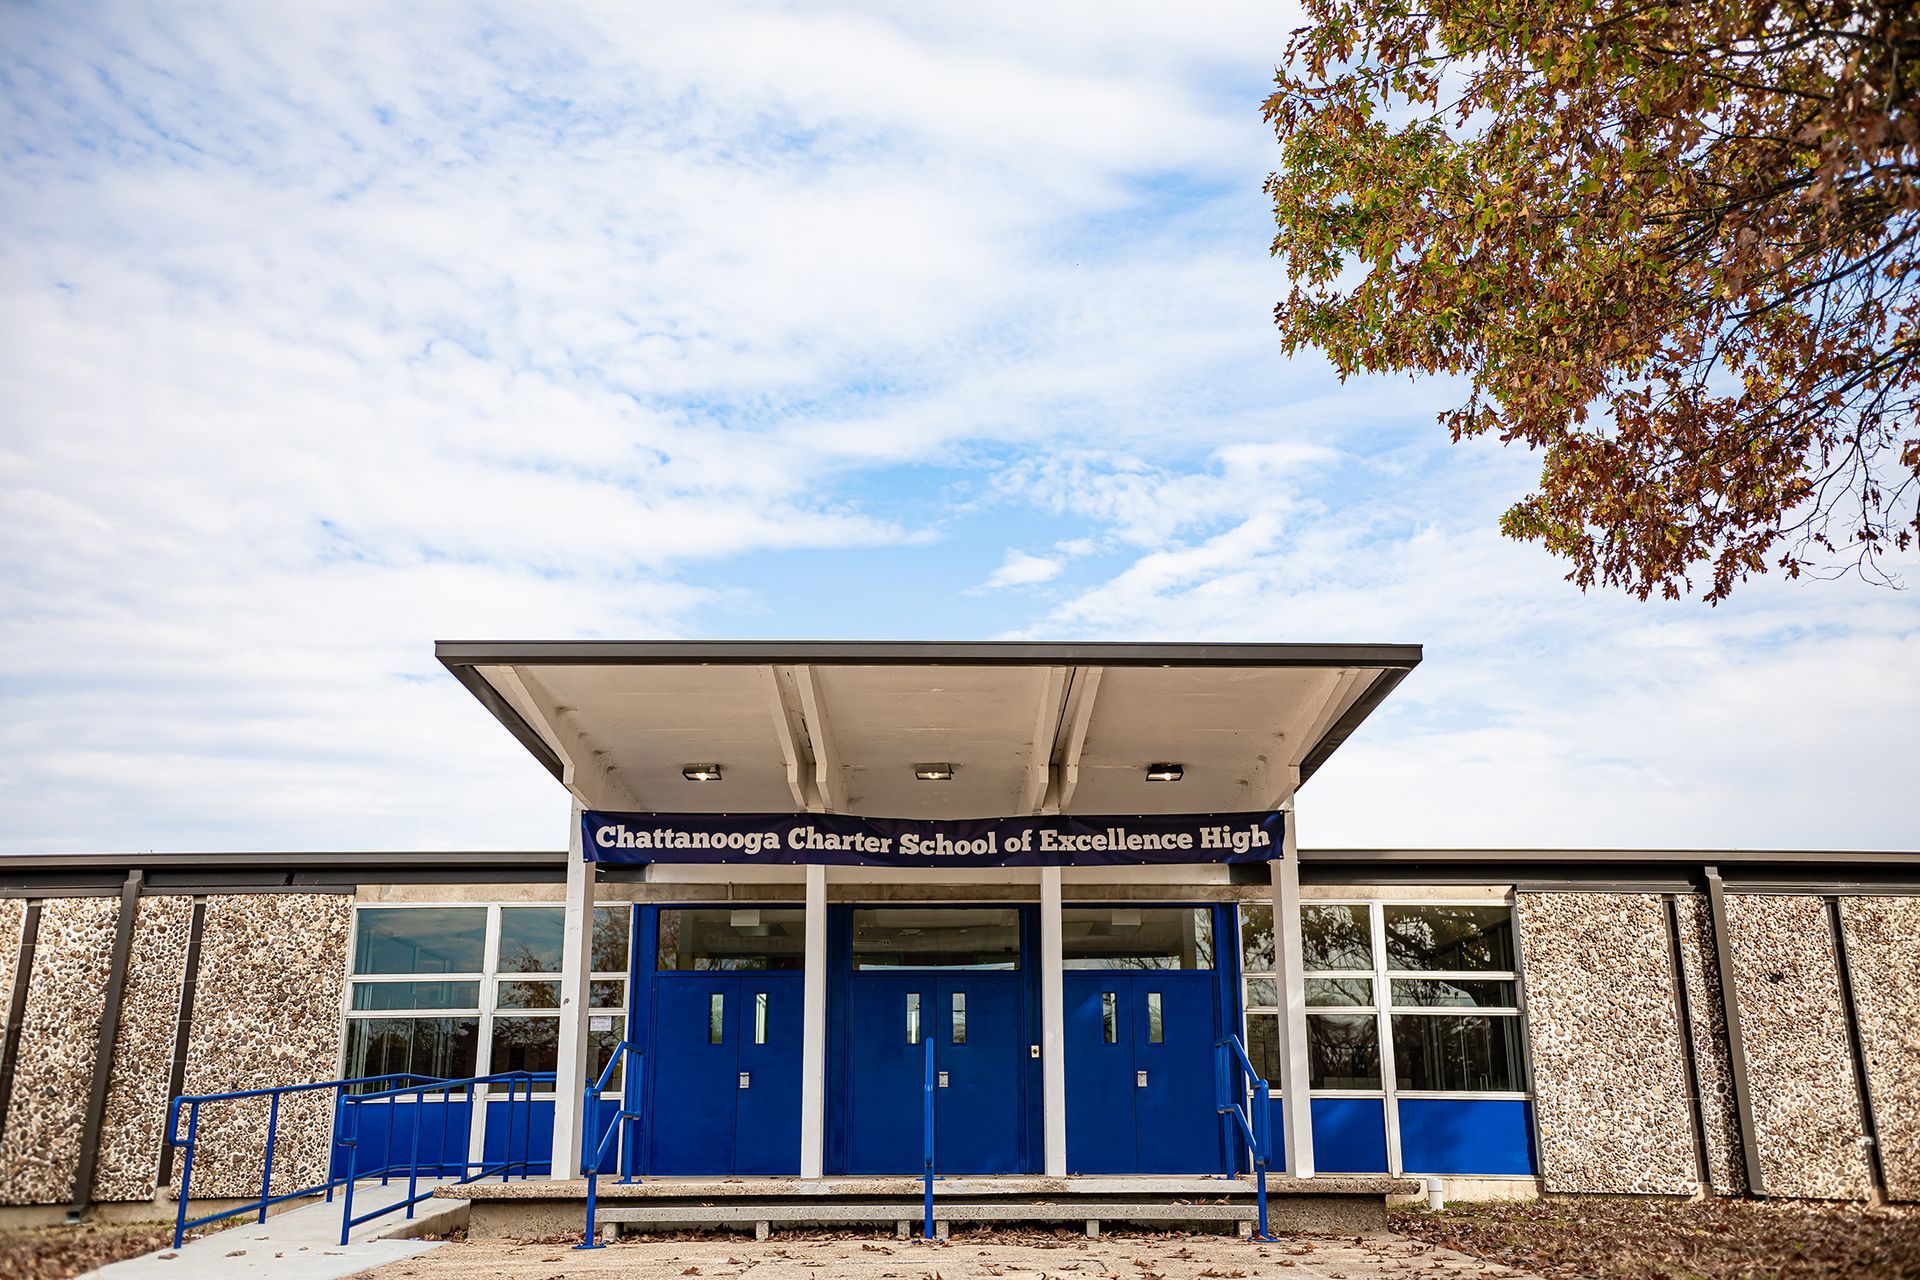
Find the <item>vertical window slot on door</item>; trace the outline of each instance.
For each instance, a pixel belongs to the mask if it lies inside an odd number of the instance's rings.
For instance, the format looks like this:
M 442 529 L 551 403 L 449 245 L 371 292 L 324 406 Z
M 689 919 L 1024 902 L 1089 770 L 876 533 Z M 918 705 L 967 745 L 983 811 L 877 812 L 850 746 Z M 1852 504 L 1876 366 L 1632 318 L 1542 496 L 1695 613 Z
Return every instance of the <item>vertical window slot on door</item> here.
M 921 1005 L 919 992 L 908 992 L 906 996 L 906 1032 L 907 1044 L 918 1045 L 921 1039 Z
M 708 1031 L 710 1044 L 718 1045 L 723 1043 L 725 1008 L 725 997 L 723 993 L 715 992 L 710 995 L 709 1020 Z
M 951 997 L 951 1039 L 953 1044 L 965 1044 L 967 1040 L 966 1009 L 966 996 L 964 992 L 954 992 Z
M 761 992 L 755 994 L 754 1027 L 754 1044 L 764 1046 L 767 1042 L 767 1034 L 769 1003 L 769 993 Z
M 1150 992 L 1147 997 L 1148 1031 L 1149 1044 L 1160 1044 L 1164 1042 L 1162 999 L 1161 992 Z
M 1101 995 L 1103 1036 L 1105 1044 L 1117 1044 L 1117 993 L 1104 991 Z

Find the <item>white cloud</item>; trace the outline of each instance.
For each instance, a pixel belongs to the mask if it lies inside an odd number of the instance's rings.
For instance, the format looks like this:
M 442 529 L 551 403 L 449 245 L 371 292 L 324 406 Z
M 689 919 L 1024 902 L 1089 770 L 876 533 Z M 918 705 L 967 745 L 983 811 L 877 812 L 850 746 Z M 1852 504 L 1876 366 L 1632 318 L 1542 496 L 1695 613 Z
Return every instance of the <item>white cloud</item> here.
M 1009 549 L 1003 561 L 982 585 L 981 589 L 990 591 L 1022 586 L 1036 585 L 1056 578 L 1062 571 L 1063 566 L 1060 560 L 1037 556 L 1015 549 Z

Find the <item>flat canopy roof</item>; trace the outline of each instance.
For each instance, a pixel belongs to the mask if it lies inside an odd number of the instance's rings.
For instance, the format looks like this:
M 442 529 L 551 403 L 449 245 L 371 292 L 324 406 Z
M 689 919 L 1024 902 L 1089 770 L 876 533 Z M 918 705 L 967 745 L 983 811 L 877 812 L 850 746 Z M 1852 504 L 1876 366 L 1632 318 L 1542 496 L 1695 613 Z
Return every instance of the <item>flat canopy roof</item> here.
M 439 642 L 435 655 L 535 757 L 590 809 L 670 812 L 831 812 L 903 818 L 1257 811 L 1274 808 L 1321 765 L 1422 657 L 1414 645 L 663 641 Z M 719 764 L 719 780 L 696 782 L 682 776 L 688 764 Z M 1180 781 L 1148 781 L 1149 763 L 1181 764 Z M 915 764 L 951 764 L 947 781 L 919 781 Z

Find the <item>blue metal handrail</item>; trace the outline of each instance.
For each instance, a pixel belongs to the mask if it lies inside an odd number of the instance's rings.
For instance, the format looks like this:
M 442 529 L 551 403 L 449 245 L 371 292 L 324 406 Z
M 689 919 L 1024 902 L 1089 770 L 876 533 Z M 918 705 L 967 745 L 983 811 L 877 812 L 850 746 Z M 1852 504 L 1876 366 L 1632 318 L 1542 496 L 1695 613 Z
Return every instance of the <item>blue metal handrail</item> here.
M 588 1158 L 583 1147 L 583 1162 L 588 1184 L 585 1232 L 583 1240 L 575 1249 L 603 1248 L 597 1241 L 597 1180 L 611 1144 L 617 1136 L 624 1140 L 631 1133 L 630 1124 L 642 1121 L 644 1056 L 636 1042 L 624 1040 L 618 1044 L 597 1081 L 586 1087 L 582 1129 L 588 1133 L 597 1122 L 600 1102 L 622 1058 L 631 1057 L 633 1061 L 621 1091 L 621 1109 L 609 1123 Z M 630 1162 L 623 1162 L 622 1184 L 640 1180 L 631 1172 Z
M 434 1191 L 418 1192 L 420 1122 L 413 1123 L 411 1155 L 404 1166 L 395 1165 L 392 1152 L 395 1127 L 391 1114 L 388 1119 L 385 1162 L 378 1170 L 358 1170 L 360 1108 L 371 1102 L 393 1103 L 404 1097 L 417 1097 L 423 1110 L 427 1093 L 442 1093 L 442 1157 L 431 1162 L 438 1173 L 445 1174 L 444 1148 L 447 1135 L 449 1092 L 464 1088 L 471 1103 L 467 1124 L 472 1125 L 474 1110 L 489 1104 L 484 1086 L 506 1084 L 507 1130 L 500 1162 L 462 1160 L 452 1163 L 463 1171 L 456 1182 L 463 1185 L 497 1173 L 505 1183 L 518 1168 L 523 1180 L 530 1176 L 533 1092 L 536 1084 L 554 1082 L 554 1074 L 519 1070 L 472 1077 L 448 1079 L 417 1077 L 423 1083 L 380 1091 L 346 1095 L 335 1147 L 347 1147 L 347 1171 L 342 1179 L 344 1200 L 340 1244 L 347 1244 L 352 1228 L 403 1208 L 410 1219 L 418 1202 L 433 1197 Z M 383 1186 L 402 1166 L 408 1174 L 408 1197 L 356 1217 L 351 1211 L 355 1186 L 359 1178 L 379 1176 Z M 527 1132 L 521 1143 L 521 1159 L 514 1160 L 515 1115 L 525 1112 Z M 524 1083 L 524 1097 L 518 1092 Z
M 383 1075 L 175 1097 L 170 1103 L 166 1133 L 166 1143 L 182 1151 L 181 1175 L 177 1199 L 174 1247 L 182 1245 L 186 1230 L 253 1211 L 263 1223 L 271 1205 L 325 1191 L 330 1202 L 339 1180 L 330 1176 L 327 1181 L 275 1196 L 269 1193 L 282 1095 L 328 1090 L 336 1092 L 336 1109 L 343 1091 L 351 1087 L 427 1078 L 410 1073 L 392 1073 Z M 197 1149 L 199 1109 L 207 1103 L 269 1097 L 269 1113 L 259 1197 L 244 1204 L 190 1220 L 186 1216 L 189 1203 L 194 1155 Z M 181 1137 L 179 1123 L 183 1106 L 188 1116 L 187 1133 Z
M 935 1172 L 935 1077 L 934 1040 L 931 1034 L 923 1038 L 924 1047 L 923 1122 L 924 1238 L 930 1241 L 935 1238 L 935 1228 L 933 1203 Z
M 1218 1114 L 1232 1116 L 1252 1153 L 1256 1179 L 1258 1214 L 1258 1231 L 1254 1239 L 1265 1241 L 1274 1238 L 1269 1234 L 1266 1176 L 1271 1157 L 1271 1117 L 1269 1084 L 1254 1068 L 1239 1037 L 1231 1034 L 1218 1044 L 1219 1068 L 1217 1075 L 1222 1087 Z M 1250 1087 L 1253 1095 L 1252 1117 L 1247 1116 L 1247 1095 Z

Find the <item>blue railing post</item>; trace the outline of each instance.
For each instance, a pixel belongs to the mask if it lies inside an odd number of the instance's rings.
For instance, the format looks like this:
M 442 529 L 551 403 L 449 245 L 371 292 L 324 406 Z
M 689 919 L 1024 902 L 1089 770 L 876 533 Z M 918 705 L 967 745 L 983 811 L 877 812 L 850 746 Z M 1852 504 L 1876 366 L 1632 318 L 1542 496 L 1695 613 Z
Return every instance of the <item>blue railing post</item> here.
M 176 1250 L 182 1246 L 186 1227 L 193 1159 L 197 1137 L 197 1122 L 199 1103 L 195 1101 L 189 1104 L 189 1124 L 186 1138 L 183 1143 L 177 1139 L 179 1110 L 183 1099 L 176 1098 L 172 1106 L 169 1127 L 169 1141 L 184 1149 L 173 1246 Z
M 347 1149 L 347 1161 L 342 1198 L 343 1210 L 340 1245 L 347 1245 L 353 1219 L 352 1206 L 357 1177 L 358 1128 L 360 1116 L 360 1098 L 347 1094 L 344 1109 L 346 1137 L 343 1142 Z
M 421 1086 L 416 1095 L 416 1103 L 412 1119 L 412 1128 L 406 1216 L 409 1220 L 414 1217 L 419 1165 L 419 1142 L 423 1118 L 422 1113 L 426 1104 L 426 1086 Z M 390 1126 L 393 1122 L 397 1109 L 397 1102 L 389 1104 Z
M 266 1222 L 269 1199 L 272 1168 L 277 1134 L 277 1120 L 281 1095 L 277 1091 L 271 1097 L 268 1129 L 266 1139 L 261 1186 L 261 1201 L 257 1222 L 262 1223 Z
M 936 1078 L 933 1034 L 924 1034 L 923 1135 L 923 1179 L 924 1183 L 923 1234 L 926 1241 L 935 1239 L 935 1225 L 933 1208 L 935 1159 L 935 1096 Z
M 1224 1095 L 1220 1100 L 1219 1113 L 1231 1118 L 1243 1135 L 1252 1154 L 1256 1182 L 1258 1229 L 1255 1239 L 1269 1241 L 1266 1177 L 1271 1155 L 1271 1129 L 1270 1088 L 1268 1082 L 1255 1071 L 1240 1039 L 1231 1035 L 1218 1045 L 1220 1061 L 1216 1079 L 1225 1078 Z M 1254 1096 L 1254 1115 L 1246 1115 L 1246 1098 L 1250 1085 Z
M 583 1136 L 580 1161 L 588 1183 L 586 1218 L 583 1240 L 575 1249 L 592 1249 L 602 1247 L 597 1240 L 597 1180 L 611 1145 L 625 1142 L 631 1123 L 643 1119 L 635 1100 L 638 1095 L 642 1057 L 632 1041 L 621 1041 L 615 1048 L 597 1081 L 586 1087 L 584 1105 Z M 612 1123 L 590 1143 L 586 1138 L 597 1129 L 600 1104 L 616 1070 L 628 1058 L 633 1059 L 625 1078 L 619 1112 Z M 623 1176 L 622 1182 L 635 1181 L 631 1176 Z

